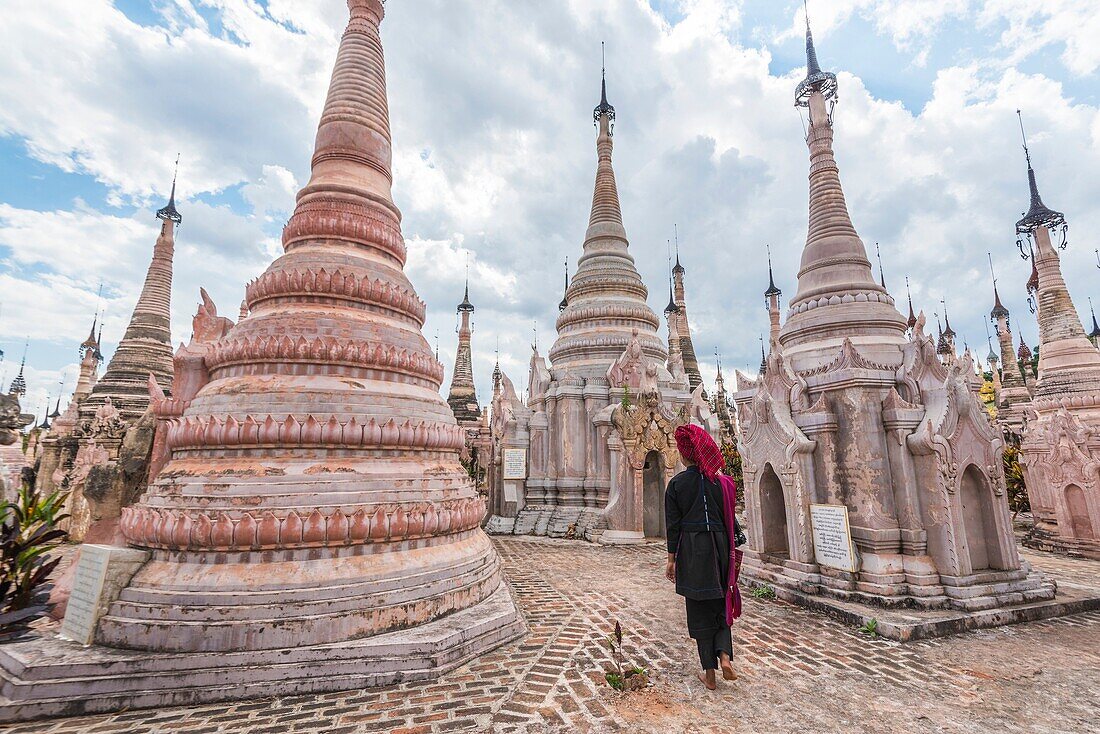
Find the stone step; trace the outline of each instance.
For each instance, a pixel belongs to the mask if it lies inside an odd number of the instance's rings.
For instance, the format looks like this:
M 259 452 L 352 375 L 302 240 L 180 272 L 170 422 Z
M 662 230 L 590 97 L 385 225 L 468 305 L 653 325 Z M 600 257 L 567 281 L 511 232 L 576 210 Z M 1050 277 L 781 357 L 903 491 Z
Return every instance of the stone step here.
M 493 515 L 488 521 L 484 528 L 487 534 L 492 535 L 508 535 L 513 534 L 516 523 L 516 518 L 512 518 Z
M 309 593 L 316 593 L 316 598 L 298 601 L 294 599 L 294 590 L 288 590 L 282 599 L 266 592 L 213 592 L 203 596 L 204 604 L 195 604 L 194 596 L 134 585 L 125 589 L 110 609 L 108 617 L 135 618 L 151 622 L 198 623 L 216 626 L 224 623 L 226 609 L 230 607 L 234 620 L 281 622 L 289 618 L 320 617 L 358 611 L 363 609 L 395 606 L 439 595 L 474 584 L 500 571 L 492 555 L 456 565 L 404 576 L 396 575 L 389 579 L 349 584 L 336 584 L 327 588 L 310 588 Z
M 552 511 L 545 510 L 537 516 L 535 525 L 531 533 L 538 536 L 543 536 L 547 535 L 549 524 L 552 517 Z
M 552 511 L 552 508 L 540 505 L 532 505 L 524 508 L 518 514 L 513 529 L 513 533 L 517 535 L 530 535 L 539 534 L 536 530 L 541 519 Z M 543 531 L 541 534 L 545 534 L 545 525 Z
M 184 705 L 267 696 L 345 690 L 435 677 L 525 631 L 505 583 L 480 604 L 417 627 L 337 644 L 253 652 L 164 654 L 81 646 L 48 637 L 0 646 L 0 723 L 115 711 L 123 709 Z

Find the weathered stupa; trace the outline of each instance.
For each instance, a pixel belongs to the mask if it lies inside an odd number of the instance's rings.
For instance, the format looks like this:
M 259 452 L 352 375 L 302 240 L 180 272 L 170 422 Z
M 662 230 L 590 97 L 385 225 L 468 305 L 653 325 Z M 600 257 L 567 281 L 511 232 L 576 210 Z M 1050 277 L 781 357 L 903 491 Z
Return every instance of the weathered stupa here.
M 678 462 L 672 430 L 690 418 L 689 405 L 692 400 L 679 348 L 672 357 L 658 333 L 661 321 L 647 303 L 648 291 L 635 267 L 623 221 L 612 160 L 615 108 L 608 102 L 606 77 L 592 118 L 598 128 L 597 147 L 598 160 L 590 218 L 581 256 L 559 309 L 556 340 L 549 353 L 550 367 L 536 349 L 532 357 L 528 396 L 529 416 L 523 415 L 496 442 L 526 463 L 522 483 L 509 470 L 506 450 L 500 485 L 490 492 L 510 491 L 519 514 L 514 523 L 491 521 L 493 530 L 524 534 L 577 535 L 609 542 L 635 542 L 663 534 L 663 491 Z M 670 317 L 669 343 L 678 348 L 681 343 L 675 316 Z M 512 506 L 497 500 L 493 506 Z
M 209 303 L 199 312 L 216 341 L 193 340 L 189 353 L 203 358 L 187 369 L 206 384 L 190 384 L 181 416 L 167 419 L 166 448 L 171 457 L 139 503 L 123 511 L 122 528 L 129 543 L 152 554 L 100 620 L 95 642 L 128 651 L 111 653 L 119 664 L 94 669 L 110 681 L 83 681 L 76 691 L 86 709 L 344 689 L 436 676 L 522 632 L 522 624 L 492 545 L 479 526 L 485 508 L 459 461 L 463 435 L 441 394 L 442 368 L 421 332 L 426 310 L 403 271 L 406 255 L 398 211 L 391 198 L 391 148 L 384 59 L 379 27 L 384 15 L 383 0 L 348 0 L 350 21 L 343 35 L 316 140 L 312 174 L 282 235 L 285 253 L 247 288 L 248 316 L 219 337 L 223 321 Z
M 1068 226 L 1062 213 L 1049 209 L 1040 198 L 1036 177 L 1025 141 L 1031 202 L 1029 212 L 1017 223 L 1016 232 L 1034 245 L 1029 250 L 1039 277 L 1035 297 L 1038 312 L 1039 344 L 1038 373 L 1030 403 L 1025 406 L 1021 455 L 1028 495 L 1035 521 L 1027 544 L 1100 559 L 1100 353 L 1089 339 L 1063 279 L 1057 247 L 1052 242 L 1052 233 L 1061 233 L 1063 248 Z
M 120 541 L 116 530 L 121 505 L 133 501 L 133 490 L 145 481 L 144 467 L 127 466 L 123 472 L 133 475 L 124 478 L 116 471 L 129 432 L 145 420 L 141 437 L 134 435 L 135 454 L 148 454 L 153 418 L 146 415 L 150 405 L 149 386 L 150 375 L 164 389 L 168 389 L 172 381 L 171 304 L 175 228 L 183 221 L 175 202 L 176 182 L 174 177 L 168 203 L 155 213 L 161 225 L 144 283 L 125 332 L 101 379 L 94 375 L 102 358 L 99 335 L 94 330 L 80 347 L 81 373 L 71 404 L 45 442 L 37 482 L 43 493 L 61 489 L 69 491 L 70 539 L 79 542 L 101 542 Z M 102 534 L 93 529 L 102 519 L 109 527 Z M 129 488 L 124 498 L 121 483 Z
M 79 439 L 73 435 L 79 426 L 79 407 L 91 392 L 98 378 L 98 367 L 103 358 L 96 330 L 98 319 L 97 314 L 88 337 L 79 347 L 80 371 L 75 391 L 65 411 L 54 419 L 49 434 L 43 439 L 35 486 L 46 495 L 59 488 L 68 488 L 72 482 L 70 475 L 80 444 Z M 70 513 L 73 506 L 70 499 Z
M 149 406 L 148 380 L 151 373 L 161 386 L 167 389 L 172 380 L 171 298 L 175 229 L 183 220 L 175 205 L 176 183 L 174 179 L 168 204 L 155 213 L 161 227 L 142 289 L 125 332 L 104 373 L 80 408 L 81 421 L 93 420 L 100 409 L 109 402 L 125 423 L 141 416 Z
M 795 295 L 760 379 L 739 385 L 737 396 L 749 542 L 745 566 L 748 577 L 774 585 L 781 595 L 798 600 L 827 597 L 888 606 L 949 607 L 972 611 L 1052 597 L 1053 591 L 1018 558 L 1005 496 L 1000 441 L 967 381 L 973 369 L 967 355 L 950 365 L 941 364 L 921 316 L 907 339 L 907 323 L 874 273 L 847 209 L 832 148 L 833 128 L 829 105 L 836 100 L 837 77 L 821 70 L 807 27 L 807 78 L 797 87 L 796 104 L 809 111 L 809 227 Z
M 458 326 L 458 342 L 454 368 L 447 401 L 463 433 L 462 462 L 473 478 L 479 494 L 484 494 L 490 469 L 491 442 L 489 416 L 479 406 L 474 379 L 471 341 L 472 333 L 472 319 L 475 309 L 469 298 L 469 280 L 467 276 L 462 303 L 457 306 Z M 491 513 L 487 506 L 486 512 Z
M 1001 370 L 999 379 L 994 378 L 997 386 L 996 399 L 997 414 L 996 423 L 1001 429 L 1007 441 L 1018 445 L 1023 425 L 1023 410 L 1031 398 L 1029 389 L 1026 383 L 1022 367 L 1016 357 L 1011 326 L 1010 312 L 1001 301 L 994 273 L 994 305 L 990 313 L 990 320 L 995 326 L 995 332 L 999 342 Z
M 443 371 L 421 332 L 426 310 L 403 271 L 406 258 L 399 213 L 391 198 L 391 148 L 383 52 L 378 28 L 385 12 L 381 0 L 348 0 L 352 18 L 342 39 L 317 137 L 312 174 L 282 235 L 285 251 L 247 290 L 249 315 L 216 344 L 205 361 L 210 379 L 166 435 L 171 460 L 139 504 L 126 512 L 122 526 L 130 542 L 155 553 L 101 623 L 99 640 L 112 645 L 162 651 L 253 651 L 341 643 L 426 624 L 452 613 L 484 605 L 480 615 L 496 623 L 474 638 L 455 642 L 458 659 L 514 634 L 518 622 L 494 549 L 478 526 L 483 507 L 458 459 L 463 437 L 439 391 Z
M 473 374 L 471 342 L 471 319 L 475 309 L 469 298 L 469 284 L 467 279 L 462 302 L 457 306 L 457 314 L 460 320 L 458 331 L 458 344 L 454 369 L 447 400 L 458 422 L 467 424 L 479 421 L 481 416 L 481 409 L 478 403 Z
M 689 381 L 689 388 L 692 392 L 701 385 L 703 381 L 692 337 L 692 332 L 688 317 L 686 298 L 685 276 L 686 270 L 680 263 L 678 237 L 677 235 L 676 260 L 672 271 L 674 282 L 674 302 L 677 308 L 676 317 L 676 329 L 679 341 L 679 348 L 682 355 L 683 365 Z

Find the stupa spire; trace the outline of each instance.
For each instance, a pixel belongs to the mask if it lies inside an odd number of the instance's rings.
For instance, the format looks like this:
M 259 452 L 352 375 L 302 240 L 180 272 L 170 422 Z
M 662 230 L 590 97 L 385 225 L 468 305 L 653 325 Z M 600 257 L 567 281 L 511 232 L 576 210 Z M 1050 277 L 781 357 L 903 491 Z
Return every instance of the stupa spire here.
M 1100 343 L 1100 324 L 1098 324 L 1091 297 L 1089 297 L 1090 312 L 1092 319 L 1092 330 L 1089 335 L 1090 340 L 1093 342 L 1094 346 L 1100 346 L 1099 341 Z
M 1063 398 L 1067 395 L 1082 394 L 1093 395 L 1100 391 L 1100 354 L 1089 340 L 1062 274 L 1058 249 L 1065 247 L 1064 236 L 1068 228 L 1063 214 L 1046 208 L 1039 196 L 1025 135 L 1024 148 L 1028 166 L 1031 206 L 1026 216 L 1017 223 L 1017 232 L 1027 237 L 1033 270 L 1027 286 L 1036 311 L 1039 330 L 1039 359 L 1034 398 Z M 1061 229 L 1063 236 L 1062 244 L 1056 247 L 1051 240 L 1055 229 Z M 1021 115 L 1021 134 L 1024 134 Z
M 175 176 L 169 203 L 156 212 L 156 216 L 162 223 L 142 289 L 125 332 L 102 377 L 95 385 L 87 399 L 80 404 L 80 416 L 85 419 L 92 418 L 108 397 L 125 420 L 136 419 L 144 413 L 149 404 L 148 380 L 151 373 L 163 390 L 170 389 L 173 372 L 173 350 L 171 342 L 171 293 L 173 274 L 174 230 L 183 220 L 175 206 Z M 96 351 L 100 348 L 97 338 Z
M 678 225 L 674 224 L 674 239 L 675 263 L 671 270 L 674 286 L 674 303 L 676 307 L 677 330 L 679 341 L 679 350 L 683 360 L 684 368 L 689 380 L 689 389 L 694 391 L 703 381 L 691 333 L 686 300 L 686 288 L 685 281 L 686 269 L 681 265 L 679 255 Z
M 80 357 L 83 359 L 87 352 L 97 350 L 99 346 L 96 331 L 98 319 L 98 312 L 94 318 L 89 335 L 85 341 L 81 344 L 79 349 Z
M 60 405 L 61 398 L 64 392 L 64 378 L 59 383 L 59 390 L 55 407 L 52 413 L 50 413 L 49 418 L 53 420 L 61 416 Z
M 678 225 L 674 223 L 674 238 L 675 260 L 675 264 L 673 267 L 673 275 L 679 274 L 681 275 L 685 272 L 685 268 L 681 265 L 679 252 L 678 231 Z
M 17 376 L 13 380 L 9 389 L 8 394 L 17 396 L 21 398 L 25 396 L 27 391 L 27 384 L 24 374 L 27 354 L 29 346 L 29 339 L 25 344 L 24 350 Z
M 798 86 L 796 90 L 796 106 L 809 107 L 809 101 L 814 92 L 820 92 L 826 102 L 835 99 L 838 88 L 837 80 L 835 74 L 822 71 L 818 58 L 809 20 L 808 9 L 808 3 L 804 1 L 804 6 L 806 26 L 806 77 Z
M 776 286 L 774 278 L 772 259 L 770 252 L 770 245 L 767 245 L 767 254 L 769 281 L 768 287 L 764 293 L 766 299 L 777 297 L 782 295 L 782 291 Z
M 669 276 L 669 301 L 664 310 L 665 315 L 672 315 L 678 313 L 679 310 L 674 295 L 673 277 Z
M 910 284 L 908 276 L 905 279 L 907 293 L 908 307 L 908 316 L 906 322 L 907 329 L 911 330 L 914 329 L 917 323 L 917 317 L 915 314 L 912 300 Z
M 988 350 L 986 358 L 987 362 L 989 362 L 992 368 L 996 369 L 996 364 L 1000 359 L 1000 358 L 996 351 L 992 348 L 991 335 L 989 329 L 989 323 L 984 324 L 987 336 L 987 346 Z
M 764 293 L 765 299 L 765 305 L 769 314 L 769 343 L 779 338 L 781 327 L 780 298 L 783 292 L 775 285 L 770 245 L 766 245 L 767 252 L 769 285 Z
M 599 130 L 597 141 L 598 163 L 589 225 L 585 246 L 587 255 L 590 241 L 597 237 L 615 237 L 621 239 L 621 248 L 625 253 L 626 245 L 626 234 L 623 226 L 620 203 L 612 161 L 613 143 L 612 139 L 616 114 L 615 109 L 607 100 L 606 67 L 604 67 L 601 85 L 601 102 L 594 108 L 593 115 L 595 123 Z
M 565 310 L 568 305 L 569 272 L 568 269 L 568 256 L 566 256 L 564 264 L 564 282 L 563 297 L 558 306 L 560 312 Z
M 37 425 L 37 428 L 42 431 L 48 431 L 51 426 L 49 412 L 49 407 L 50 397 L 47 393 L 45 404 L 43 411 L 43 419 L 41 423 Z
M 156 212 L 157 218 L 165 222 L 171 222 L 177 225 L 182 224 L 182 217 L 177 210 L 175 200 L 176 188 L 180 156 L 178 154 L 176 159 L 169 201 L 167 205 Z
M 1000 298 L 997 286 L 997 281 L 991 256 L 991 253 L 987 253 L 990 266 L 995 302 L 990 314 L 990 318 L 993 323 L 997 323 L 1002 317 L 1007 323 L 1010 316 L 1009 312 L 1003 305 Z
M 658 334 L 660 320 L 646 303 L 648 292 L 635 266 L 623 223 L 612 158 L 613 145 L 612 130 L 616 114 L 614 107 L 607 101 L 606 74 L 604 70 L 600 104 L 592 111 L 598 130 L 597 142 L 597 165 L 590 217 L 581 255 L 569 283 L 557 323 L 558 338 L 548 354 L 555 368 L 563 368 L 567 363 L 579 370 L 603 378 L 611 361 L 618 358 L 631 341 L 632 333 L 637 329 L 643 349 L 649 357 L 665 364 L 668 358 L 667 348 Z
M 828 363 L 846 337 L 861 342 L 875 341 L 885 353 L 904 340 L 905 322 L 885 288 L 875 280 L 866 249 L 850 218 L 833 149 L 834 132 L 830 106 L 836 100 L 837 84 L 836 75 L 821 70 L 807 20 L 807 76 L 795 90 L 795 106 L 808 108 L 809 122 L 806 140 L 810 155 L 808 232 L 799 272 L 797 293 L 789 303 L 789 314 L 780 334 L 780 341 L 796 369 L 812 368 Z
M 1029 211 L 1016 223 L 1017 234 L 1031 234 L 1041 227 L 1052 231 L 1066 225 L 1064 214 L 1050 209 L 1044 204 L 1039 193 L 1035 171 L 1033 167 L 1022 118 L 1022 112 L 1018 109 L 1017 111 L 1027 166 L 1030 197 L 1030 204 Z
M 477 421 L 480 417 L 481 410 L 477 400 L 472 363 L 472 337 L 471 318 L 476 310 L 469 298 L 468 262 L 463 301 L 457 306 L 456 312 L 460 320 L 458 328 L 458 345 L 456 353 L 455 364 L 447 400 L 457 420 L 461 422 Z

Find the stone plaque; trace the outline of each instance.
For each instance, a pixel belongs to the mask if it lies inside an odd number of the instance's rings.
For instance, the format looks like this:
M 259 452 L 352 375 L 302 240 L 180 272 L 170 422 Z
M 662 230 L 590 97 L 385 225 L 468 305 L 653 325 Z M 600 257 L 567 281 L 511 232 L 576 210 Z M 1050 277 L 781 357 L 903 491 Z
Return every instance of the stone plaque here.
M 503 480 L 524 480 L 527 476 L 527 451 L 524 449 L 505 449 L 503 459 Z
M 93 643 L 99 618 L 149 556 L 148 552 L 133 549 L 91 544 L 83 544 L 80 548 L 72 589 L 60 631 L 60 637 L 85 645 Z
M 514 484 L 506 483 L 503 486 L 504 498 L 505 502 L 511 502 L 513 503 L 518 501 L 518 493 Z
M 811 504 L 810 509 L 815 556 L 818 564 L 852 573 L 857 570 L 857 559 L 851 536 L 847 506 L 841 505 Z

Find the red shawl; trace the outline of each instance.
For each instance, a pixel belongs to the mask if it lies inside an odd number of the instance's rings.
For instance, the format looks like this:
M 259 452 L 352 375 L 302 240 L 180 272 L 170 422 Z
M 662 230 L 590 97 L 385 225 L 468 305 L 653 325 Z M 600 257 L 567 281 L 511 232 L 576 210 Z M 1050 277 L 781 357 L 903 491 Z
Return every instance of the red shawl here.
M 725 599 L 726 603 L 726 621 L 729 626 L 741 615 L 742 602 L 738 584 L 739 571 L 743 554 L 736 546 L 735 520 L 736 498 L 737 485 L 733 479 L 724 475 L 719 475 L 718 480 L 722 487 L 723 493 L 723 514 L 729 540 L 730 553 L 728 579 Z
M 724 466 L 724 460 L 721 451 L 711 436 L 700 426 L 693 424 L 686 424 L 675 429 L 675 438 L 678 450 L 685 463 L 694 463 L 709 481 L 717 483 L 717 474 Z

